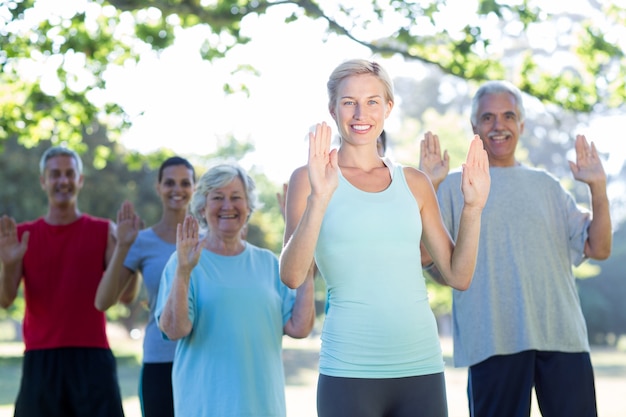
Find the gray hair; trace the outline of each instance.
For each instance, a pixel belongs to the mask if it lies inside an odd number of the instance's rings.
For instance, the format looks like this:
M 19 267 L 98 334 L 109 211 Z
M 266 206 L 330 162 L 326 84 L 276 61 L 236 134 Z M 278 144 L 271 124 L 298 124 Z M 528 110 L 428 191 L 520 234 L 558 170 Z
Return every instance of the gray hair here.
M 77 152 L 73 150 L 63 146 L 53 146 L 45 151 L 42 156 L 39 164 L 40 174 L 44 175 L 45 170 L 47 161 L 52 158 L 58 156 L 70 156 L 75 160 L 79 176 L 83 171 L 83 164 L 81 159 Z
M 385 91 L 385 100 L 394 102 L 393 83 L 389 75 L 383 67 L 377 63 L 362 59 L 352 59 L 342 63 L 333 70 L 327 82 L 327 89 L 329 101 L 329 108 L 332 112 L 336 104 L 338 87 L 341 82 L 348 77 L 356 75 L 368 74 L 376 76 L 383 84 Z
M 209 170 L 202 175 L 197 183 L 196 188 L 192 196 L 189 207 L 190 212 L 198 221 L 203 228 L 207 228 L 208 225 L 203 213 L 206 203 L 207 195 L 214 190 L 225 186 L 238 177 L 242 181 L 246 196 L 250 216 L 258 205 L 255 182 L 241 166 L 234 162 L 228 162 L 222 162 L 209 168 Z
M 472 100 L 471 114 L 470 119 L 473 126 L 477 126 L 478 122 L 478 113 L 479 102 L 482 97 L 490 94 L 507 93 L 513 96 L 516 102 L 516 105 L 520 122 L 524 121 L 525 117 L 525 111 L 523 103 L 522 93 L 515 85 L 508 81 L 502 80 L 494 80 L 484 83 L 477 91 Z

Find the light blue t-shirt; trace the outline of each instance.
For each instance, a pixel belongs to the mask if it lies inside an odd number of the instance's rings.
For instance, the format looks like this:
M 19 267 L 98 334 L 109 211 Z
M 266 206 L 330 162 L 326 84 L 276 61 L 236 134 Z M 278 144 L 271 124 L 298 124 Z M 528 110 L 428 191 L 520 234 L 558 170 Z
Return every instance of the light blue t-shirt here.
M 585 322 L 571 266 L 581 264 L 591 213 L 577 206 L 572 196 L 562 187 L 557 179 L 545 171 L 521 165 L 512 167 L 490 167 L 491 187 L 489 197 L 482 214 L 480 241 L 476 267 L 472 283 L 466 291 L 453 291 L 453 333 L 455 366 L 472 366 L 494 355 L 512 354 L 527 350 L 571 352 L 589 352 L 589 347 Z M 455 240 L 458 233 L 463 200 L 460 189 L 461 172 L 452 172 L 438 187 L 438 196 L 444 221 Z
M 163 241 L 151 228 L 140 231 L 135 241 L 131 247 L 124 262 L 124 266 L 133 271 L 140 271 L 147 291 L 149 307 L 149 315 L 143 342 L 143 363 L 161 363 L 173 361 L 176 346 L 176 342 L 164 340 L 154 318 L 155 305 L 163 269 L 177 245 Z
M 394 170 L 390 187 L 378 193 L 364 192 L 351 185 L 343 176 L 339 175 L 339 185 L 330 202 L 324 217 L 315 254 L 316 263 L 327 284 L 329 306 L 323 327 L 320 360 L 320 373 L 329 376 L 367 378 L 393 378 L 424 375 L 443 372 L 444 366 L 435 318 L 430 307 L 420 260 L 420 244 L 422 225 L 419 207 L 407 184 L 402 167 L 397 165 Z
M 286 415 L 284 376 L 282 357 L 282 340 L 284 324 L 290 319 L 296 293 L 284 285 L 279 278 L 278 260 L 272 252 L 247 243 L 244 252 L 235 256 L 222 256 L 203 249 L 198 265 L 192 271 L 188 295 L 190 319 L 192 323 L 191 334 L 179 340 L 174 361 L 172 376 L 175 412 L 176 416 L 216 417 L 282 417 Z M 171 288 L 177 264 L 175 252 L 164 270 L 155 314 L 158 321 Z

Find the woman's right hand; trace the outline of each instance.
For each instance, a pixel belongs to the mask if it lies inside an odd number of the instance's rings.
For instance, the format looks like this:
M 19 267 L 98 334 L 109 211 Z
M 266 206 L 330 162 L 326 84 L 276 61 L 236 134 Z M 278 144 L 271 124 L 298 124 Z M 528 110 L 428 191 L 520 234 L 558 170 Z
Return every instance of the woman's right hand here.
M 176 247 L 179 270 L 185 272 L 188 277 L 191 273 L 191 270 L 196 266 L 199 260 L 202 249 L 199 238 L 199 222 L 191 215 L 187 215 L 182 224 L 177 224 Z
M 323 122 L 316 125 L 315 132 L 309 132 L 309 154 L 308 167 L 309 179 L 311 186 L 311 193 L 314 195 L 321 195 L 329 198 L 338 186 L 338 170 L 337 149 L 330 150 L 332 132 L 330 126 Z

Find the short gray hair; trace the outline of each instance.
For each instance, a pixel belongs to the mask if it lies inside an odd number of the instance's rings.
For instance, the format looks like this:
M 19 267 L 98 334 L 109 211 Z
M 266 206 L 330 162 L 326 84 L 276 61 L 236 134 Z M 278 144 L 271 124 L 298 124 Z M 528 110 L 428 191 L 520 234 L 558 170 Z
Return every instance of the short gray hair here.
M 258 205 L 257 195 L 255 182 L 241 166 L 234 162 L 230 161 L 221 162 L 213 166 L 200 177 L 190 202 L 189 211 L 198 221 L 202 227 L 207 228 L 208 225 L 204 216 L 203 211 L 206 205 L 206 197 L 212 190 L 223 187 L 232 181 L 237 178 L 241 179 L 245 192 L 250 216 Z
M 58 156 L 70 156 L 75 160 L 79 176 L 83 171 L 83 164 L 81 159 L 77 152 L 73 150 L 63 146 L 53 146 L 45 151 L 42 156 L 39 163 L 40 175 L 43 175 L 45 171 L 47 161 L 52 158 Z
M 525 112 L 521 90 L 510 82 L 503 80 L 493 80 L 482 84 L 475 94 L 472 100 L 471 114 L 470 119 L 473 126 L 477 126 L 478 122 L 478 113 L 477 115 L 480 100 L 483 96 L 491 94 L 506 93 L 510 94 L 515 98 L 520 123 L 525 120 Z

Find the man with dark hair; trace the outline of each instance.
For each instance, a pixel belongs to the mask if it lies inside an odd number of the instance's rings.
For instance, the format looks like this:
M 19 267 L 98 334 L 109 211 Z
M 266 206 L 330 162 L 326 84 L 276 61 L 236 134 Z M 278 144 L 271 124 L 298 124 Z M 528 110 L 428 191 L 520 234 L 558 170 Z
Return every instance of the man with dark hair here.
M 47 213 L 39 219 L 18 224 L 5 214 L 0 219 L 0 307 L 8 308 L 17 296 L 20 283 L 24 281 L 25 311 L 23 331 L 25 345 L 22 378 L 15 408 L 15 417 L 60 417 L 69 416 L 114 417 L 124 415 L 117 376 L 115 359 L 110 349 L 106 333 L 106 317 L 94 307 L 95 293 L 115 246 L 115 224 L 109 220 L 95 217 L 82 213 L 78 210 L 77 198 L 84 182 L 81 159 L 76 152 L 64 147 L 52 147 L 43 154 L 40 164 L 40 184 L 48 199 Z M 121 300 L 127 302 L 135 298 L 138 287 L 135 282 L 129 282 Z

